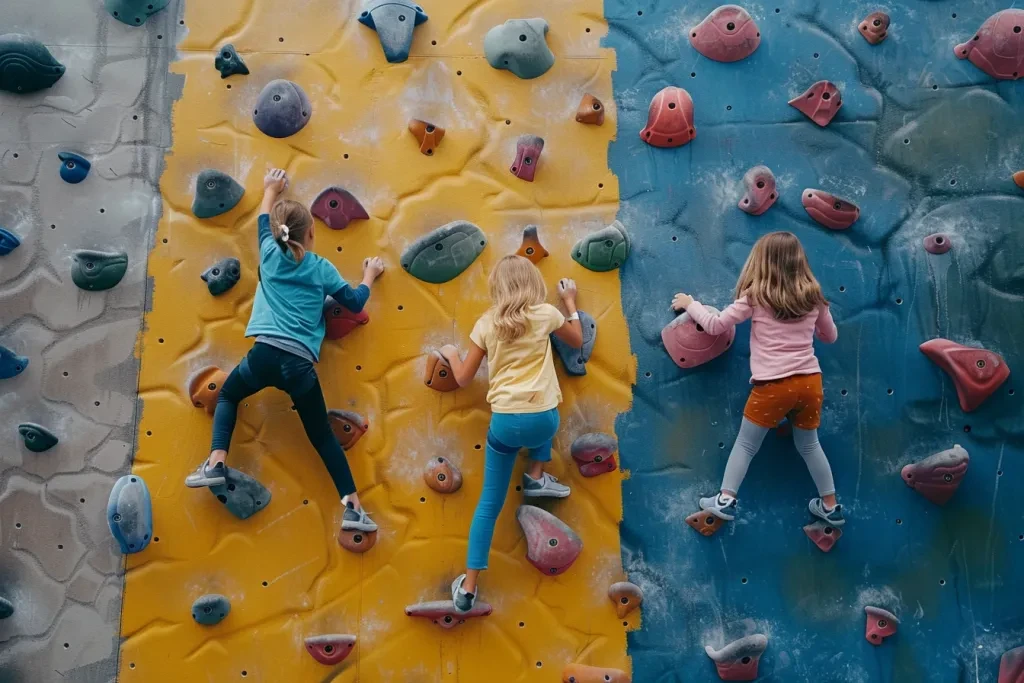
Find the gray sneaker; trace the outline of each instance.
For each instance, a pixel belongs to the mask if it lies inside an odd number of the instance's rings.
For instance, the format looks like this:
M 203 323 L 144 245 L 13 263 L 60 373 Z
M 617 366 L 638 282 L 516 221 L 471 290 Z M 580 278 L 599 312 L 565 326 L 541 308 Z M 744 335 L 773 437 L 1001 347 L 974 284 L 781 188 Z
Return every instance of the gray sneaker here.
M 451 588 L 452 598 L 456 613 L 465 614 L 471 611 L 475 605 L 476 597 L 475 593 L 468 593 L 461 588 L 466 578 L 466 574 L 462 574 L 453 581 Z
M 185 485 L 190 488 L 198 488 L 218 486 L 225 484 L 226 466 L 222 462 L 210 467 L 208 464 L 208 460 L 204 460 L 197 468 L 194 472 L 188 475 L 185 480 Z
M 558 482 L 557 478 L 547 473 L 543 473 L 541 479 L 534 479 L 524 472 L 522 481 L 523 495 L 528 498 L 565 498 L 569 496 L 571 492 L 569 487 Z
M 351 503 L 348 503 L 343 514 L 342 530 L 347 531 L 361 531 L 367 533 L 377 531 L 378 526 L 367 514 L 364 509 L 355 510 Z
M 723 520 L 730 521 L 734 521 L 737 508 L 737 500 L 733 498 L 727 502 L 723 498 L 721 493 L 711 497 L 701 498 L 699 501 L 700 508 Z
M 821 498 L 814 498 L 809 502 L 808 509 L 812 515 L 822 520 L 826 523 L 837 528 L 843 526 L 846 522 L 842 511 L 842 507 L 839 503 L 831 510 L 826 509 Z

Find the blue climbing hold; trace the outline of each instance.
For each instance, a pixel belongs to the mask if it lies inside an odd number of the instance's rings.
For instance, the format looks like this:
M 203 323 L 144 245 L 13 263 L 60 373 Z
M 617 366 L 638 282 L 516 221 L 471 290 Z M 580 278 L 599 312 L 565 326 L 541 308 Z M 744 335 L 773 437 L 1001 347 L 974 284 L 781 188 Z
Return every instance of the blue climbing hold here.
M 3 597 L 0 597 L 0 620 L 6 619 L 13 615 L 15 610 L 14 605 L 7 599 Z
M 271 498 L 271 492 L 255 479 L 237 469 L 225 468 L 225 481 L 224 485 L 214 486 L 209 489 L 218 500 L 234 515 L 239 519 L 247 519 L 266 507 L 269 503 Z
M 408 0 L 368 0 L 359 18 L 359 22 L 375 30 L 388 63 L 400 63 L 408 59 L 415 27 L 427 21 L 428 17 L 422 7 L 414 4 Z
M 215 68 L 220 72 L 222 79 L 228 78 L 232 75 L 248 75 L 250 72 L 243 60 L 232 44 L 227 44 L 222 48 L 215 59 Z
M 201 278 L 207 285 L 209 292 L 214 296 L 218 296 L 230 290 L 240 280 L 240 261 L 236 258 L 230 257 L 221 260 L 211 266 L 201 274 Z
M 147 487 L 143 479 L 137 475 L 130 474 L 121 477 L 115 484 L 110 494 L 107 507 L 107 518 L 109 527 L 122 552 L 126 554 L 138 553 L 147 547 L 152 537 L 153 527 L 151 498 Z
M 117 285 L 126 273 L 128 265 L 128 255 L 124 252 L 103 252 L 88 250 L 80 250 L 73 253 L 72 278 L 75 285 L 84 290 L 91 291 L 104 291 Z
M 567 373 L 576 376 L 586 375 L 586 364 L 590 359 L 596 340 L 596 333 L 597 329 L 596 321 L 588 314 L 580 309 L 579 313 L 583 336 L 583 345 L 580 349 L 573 348 L 552 334 L 550 338 L 555 351 L 561 359 Z
M 18 426 L 18 431 L 27 449 L 33 452 L 39 453 L 44 452 L 55 446 L 58 442 L 58 437 L 44 427 L 40 425 L 32 423 L 23 423 Z
M 192 208 L 193 214 L 200 219 L 215 217 L 231 210 L 240 202 L 246 190 L 229 175 L 217 170 L 207 169 L 200 172 L 197 178 L 196 187 Z
M 214 594 L 208 594 L 200 597 L 193 602 L 191 613 L 195 622 L 201 625 L 210 626 L 220 623 L 228 614 L 231 608 L 229 600 L 224 595 Z
M 522 79 L 532 79 L 541 76 L 553 66 L 555 58 L 546 41 L 548 30 L 548 23 L 542 18 L 512 19 L 489 30 L 484 39 L 484 52 L 489 63 L 494 69 L 507 70 Z
M 304 90 L 294 82 L 279 79 L 272 81 L 266 85 L 259 95 L 256 107 L 253 112 L 253 120 L 258 129 L 266 135 L 275 138 L 287 138 L 297 133 L 306 126 L 312 115 L 312 106 Z
M 0 90 L 21 94 L 33 92 L 51 87 L 64 75 L 66 68 L 55 59 L 46 47 L 38 41 L 25 35 L 11 33 L 0 36 Z
M 105 0 L 105 8 L 113 17 L 126 24 L 133 26 L 140 26 L 145 23 L 148 18 L 168 5 L 171 0 Z
M 60 175 L 63 180 L 71 184 L 77 184 L 83 181 L 87 176 L 91 167 L 91 163 L 83 157 L 77 154 L 69 152 L 59 152 L 58 157 L 62 163 Z
M 17 235 L 0 227 L 0 256 L 4 256 L 10 253 L 20 245 L 20 240 Z
M 15 377 L 25 370 L 29 363 L 29 358 L 18 355 L 6 347 L 0 346 L 0 379 L 7 379 Z

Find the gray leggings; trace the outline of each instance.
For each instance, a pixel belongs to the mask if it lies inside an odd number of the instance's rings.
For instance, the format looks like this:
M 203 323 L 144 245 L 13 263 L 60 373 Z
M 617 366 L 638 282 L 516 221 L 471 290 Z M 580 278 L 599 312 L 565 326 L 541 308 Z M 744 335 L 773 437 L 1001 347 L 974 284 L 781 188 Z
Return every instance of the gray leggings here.
M 724 474 L 721 490 L 735 497 L 753 458 L 757 453 L 768 430 L 744 418 L 737 438 L 729 457 Z M 818 440 L 817 430 L 805 430 L 794 427 L 792 431 L 797 450 L 805 462 L 821 497 L 835 494 L 835 486 L 830 466 Z

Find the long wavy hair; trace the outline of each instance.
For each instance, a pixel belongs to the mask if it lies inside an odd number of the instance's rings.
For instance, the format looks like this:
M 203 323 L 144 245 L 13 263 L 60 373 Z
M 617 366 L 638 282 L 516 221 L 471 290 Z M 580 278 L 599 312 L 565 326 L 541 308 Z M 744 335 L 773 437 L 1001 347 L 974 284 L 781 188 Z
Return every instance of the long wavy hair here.
M 547 295 L 547 289 L 539 271 L 528 259 L 517 255 L 510 255 L 501 259 L 494 268 L 489 279 L 490 294 L 493 302 L 492 315 L 497 337 L 500 341 L 510 342 L 521 338 L 528 330 L 527 308 L 543 303 Z
M 789 232 L 780 231 L 766 234 L 755 243 L 738 279 L 736 287 L 736 298 L 746 297 L 751 305 L 772 309 L 776 319 L 791 320 L 800 318 L 827 302 L 820 285 L 811 270 L 804 249 L 796 236 Z
M 282 251 L 290 251 L 296 262 L 301 262 L 306 254 L 303 245 L 307 232 L 313 228 L 313 219 L 308 209 L 298 202 L 291 200 L 280 200 L 273 206 L 269 215 L 273 239 Z M 285 225 L 288 230 L 287 240 L 282 240 Z

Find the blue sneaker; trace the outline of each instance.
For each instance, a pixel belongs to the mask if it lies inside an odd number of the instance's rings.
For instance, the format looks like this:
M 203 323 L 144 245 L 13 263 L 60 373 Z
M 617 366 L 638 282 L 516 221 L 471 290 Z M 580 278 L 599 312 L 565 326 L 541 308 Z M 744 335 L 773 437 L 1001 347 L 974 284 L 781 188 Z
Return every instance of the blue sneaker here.
M 720 493 L 715 496 L 700 499 L 700 508 L 723 520 L 730 521 L 734 521 L 737 508 L 737 502 L 735 498 L 731 497 L 727 497 Z
M 842 512 L 842 505 L 838 504 L 831 510 L 826 509 L 821 498 L 814 498 L 809 502 L 808 509 L 812 515 L 822 520 L 829 525 L 837 528 L 843 526 L 846 522 Z

